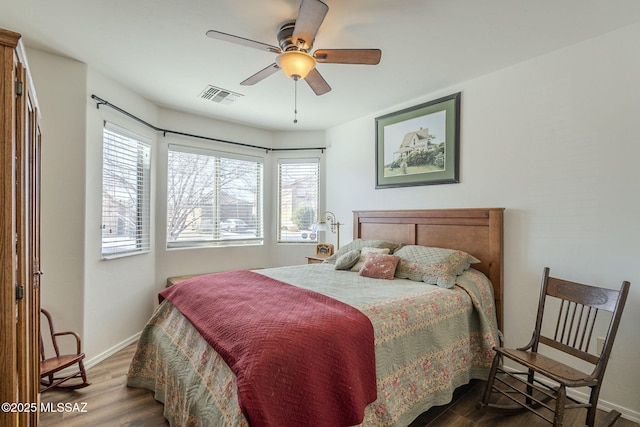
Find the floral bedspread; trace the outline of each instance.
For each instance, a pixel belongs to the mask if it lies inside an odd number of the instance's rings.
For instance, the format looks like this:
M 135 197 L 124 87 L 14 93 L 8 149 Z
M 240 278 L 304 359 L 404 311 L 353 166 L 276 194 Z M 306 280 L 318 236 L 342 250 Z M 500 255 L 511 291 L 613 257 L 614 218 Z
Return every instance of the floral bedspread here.
M 458 278 L 457 284 L 452 290 L 402 279 L 392 281 L 360 277 L 357 273 L 334 270 L 332 264 L 301 265 L 256 271 L 262 274 L 304 288 L 312 289 L 354 306 L 369 317 L 374 327 L 376 347 L 377 400 L 366 408 L 363 426 L 406 426 L 430 407 L 449 403 L 455 389 L 473 379 L 486 379 L 493 356 L 492 347 L 499 342 L 491 284 L 482 273 L 470 268 Z M 164 414 L 172 426 L 248 426 L 239 409 L 235 377 L 223 360 L 200 336 L 193 326 L 166 300 L 157 309 L 142 333 L 128 376 L 128 386 L 153 390 L 155 398 L 165 404 Z

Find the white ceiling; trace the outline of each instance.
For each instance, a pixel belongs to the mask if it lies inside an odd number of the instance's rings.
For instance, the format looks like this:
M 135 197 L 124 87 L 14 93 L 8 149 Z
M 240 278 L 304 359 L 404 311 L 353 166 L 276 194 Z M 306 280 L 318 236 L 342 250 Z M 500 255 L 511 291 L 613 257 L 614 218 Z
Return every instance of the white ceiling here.
M 206 30 L 213 29 L 277 46 L 276 32 L 280 24 L 296 17 L 300 0 L 0 0 L 0 27 L 21 33 L 26 46 L 54 52 L 88 64 L 160 106 L 269 129 L 290 130 L 323 129 L 379 111 L 438 90 L 616 29 L 640 21 L 640 0 L 326 0 L 329 11 L 317 35 L 314 48 L 379 48 L 383 51 L 381 63 L 375 66 L 357 65 L 318 64 L 317 68 L 332 87 L 332 91 L 318 98 L 303 81 L 298 84 L 298 124 L 293 124 L 294 83 L 279 72 L 253 86 L 239 86 L 241 81 L 275 61 L 274 54 L 205 37 Z M 209 84 L 244 94 L 242 98 L 231 105 L 220 105 L 197 97 Z M 95 94 L 109 101 L 109 93 Z

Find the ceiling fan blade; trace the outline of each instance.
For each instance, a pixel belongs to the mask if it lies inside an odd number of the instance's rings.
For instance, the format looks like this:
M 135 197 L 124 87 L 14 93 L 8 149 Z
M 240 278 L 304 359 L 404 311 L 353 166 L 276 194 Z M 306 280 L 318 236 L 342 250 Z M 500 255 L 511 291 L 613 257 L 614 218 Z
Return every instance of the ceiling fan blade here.
M 314 92 L 315 94 L 319 96 L 331 91 L 331 87 L 329 85 L 319 72 L 314 67 L 304 79 L 308 84 Z
M 380 61 L 382 52 L 378 49 L 319 49 L 312 53 L 317 62 L 324 63 L 356 64 L 377 65 Z
M 294 44 L 304 50 L 309 50 L 313 43 L 316 35 L 328 11 L 328 6 L 320 0 L 302 0 L 296 20 L 295 26 L 292 38 Z
M 278 47 L 270 45 L 256 41 L 233 35 L 214 30 L 209 30 L 206 34 L 208 37 L 233 43 L 238 44 L 245 46 L 275 53 L 280 53 L 281 51 Z
M 253 85 L 257 83 L 271 75 L 277 72 L 281 68 L 275 63 L 274 63 L 263 69 L 241 82 L 240 84 L 246 86 Z

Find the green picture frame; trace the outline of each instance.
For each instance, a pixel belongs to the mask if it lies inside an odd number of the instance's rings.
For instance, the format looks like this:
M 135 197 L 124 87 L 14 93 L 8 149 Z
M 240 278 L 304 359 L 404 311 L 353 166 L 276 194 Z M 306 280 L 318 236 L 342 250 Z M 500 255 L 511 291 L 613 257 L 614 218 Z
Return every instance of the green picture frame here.
M 375 118 L 376 136 L 376 189 L 398 187 L 458 183 L 459 178 L 460 114 L 461 92 L 379 117 Z

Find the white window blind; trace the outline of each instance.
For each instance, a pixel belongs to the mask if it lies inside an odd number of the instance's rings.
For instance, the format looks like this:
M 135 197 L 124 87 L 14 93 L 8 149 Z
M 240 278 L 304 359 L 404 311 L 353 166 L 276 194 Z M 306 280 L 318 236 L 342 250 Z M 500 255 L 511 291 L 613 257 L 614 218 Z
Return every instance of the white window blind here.
M 256 157 L 246 156 L 175 145 L 170 145 L 168 155 L 167 216 L 167 248 L 181 248 L 205 246 L 254 245 L 263 243 L 263 159 Z
M 317 221 L 319 202 L 319 159 L 314 158 L 310 159 L 278 159 L 278 242 L 317 242 L 317 234 L 313 226 Z
M 102 214 L 102 258 L 107 259 L 150 251 L 150 161 L 151 149 L 149 139 L 135 134 L 111 123 L 105 123 L 103 134 Z

